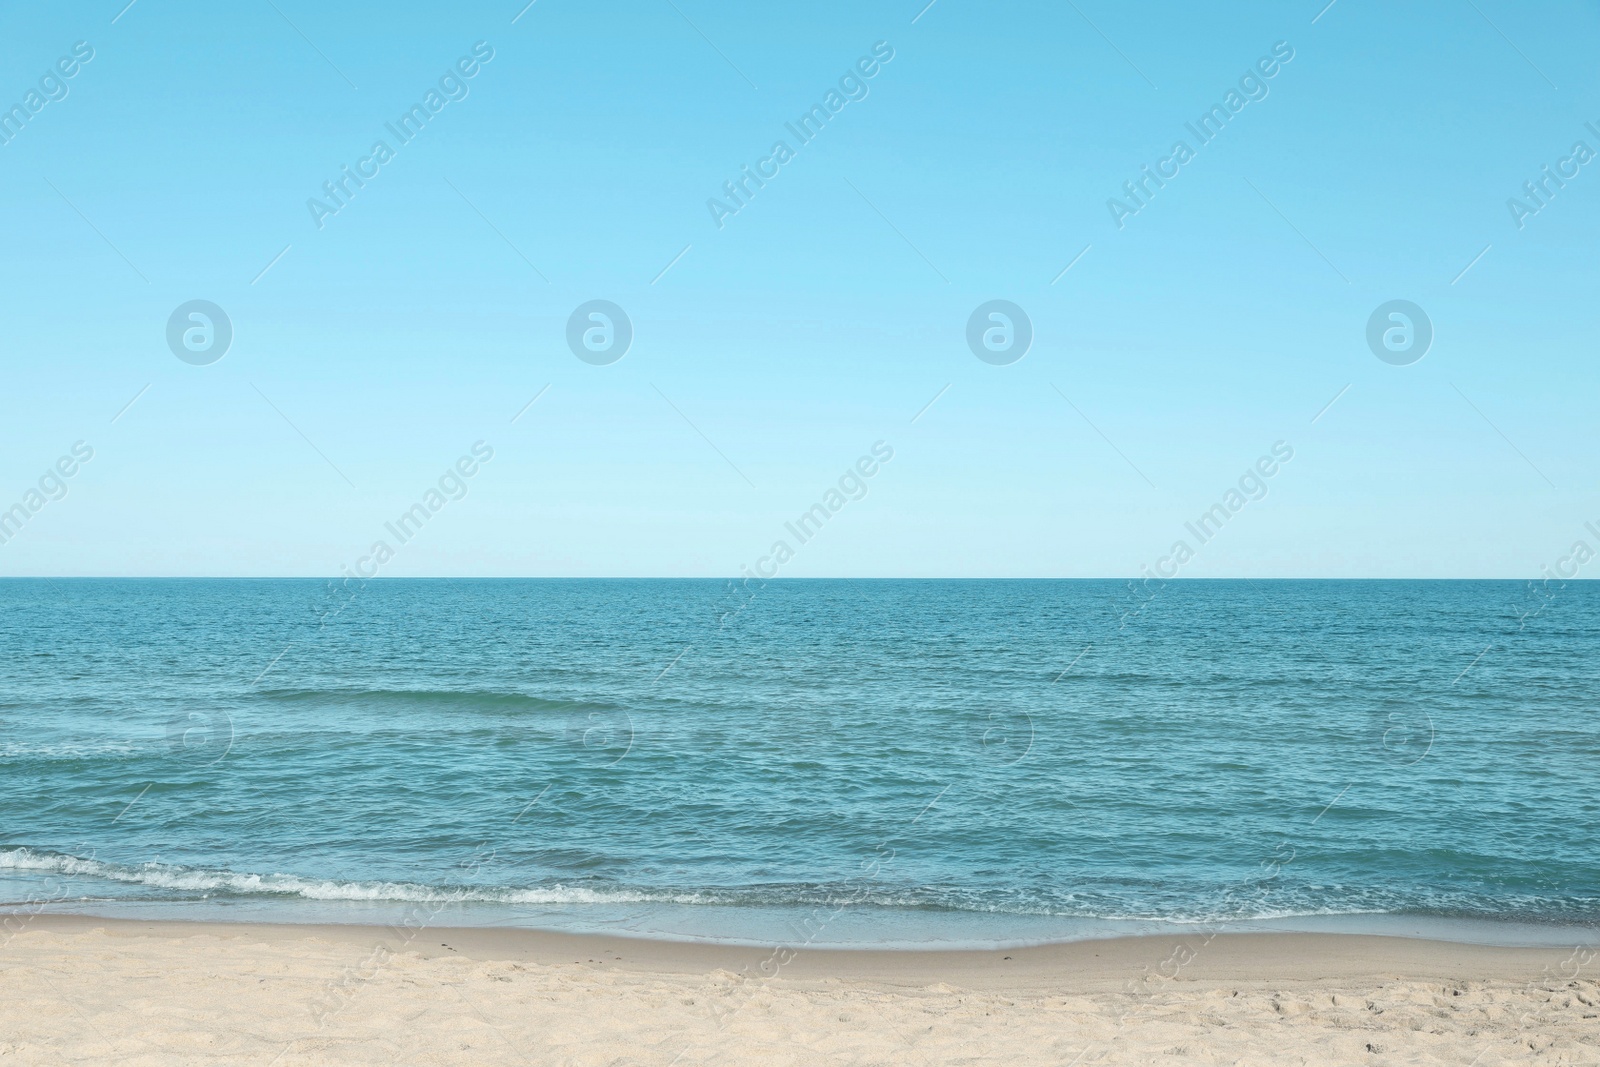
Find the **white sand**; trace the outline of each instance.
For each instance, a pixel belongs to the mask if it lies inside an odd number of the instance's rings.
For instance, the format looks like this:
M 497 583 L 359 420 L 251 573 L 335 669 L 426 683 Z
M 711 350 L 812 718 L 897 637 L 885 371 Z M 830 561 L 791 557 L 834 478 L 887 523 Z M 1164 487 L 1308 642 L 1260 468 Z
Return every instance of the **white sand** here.
M 1505 949 L 1346 935 L 1225 935 L 1209 941 L 1138 938 L 993 952 L 803 952 L 790 961 L 759 950 L 503 931 L 424 929 L 410 939 L 379 928 L 155 923 L 41 917 L 12 922 L 0 945 L 0 1064 L 590 1064 L 796 1064 L 1266 1064 L 1600 1064 L 1600 959 L 1574 950 Z

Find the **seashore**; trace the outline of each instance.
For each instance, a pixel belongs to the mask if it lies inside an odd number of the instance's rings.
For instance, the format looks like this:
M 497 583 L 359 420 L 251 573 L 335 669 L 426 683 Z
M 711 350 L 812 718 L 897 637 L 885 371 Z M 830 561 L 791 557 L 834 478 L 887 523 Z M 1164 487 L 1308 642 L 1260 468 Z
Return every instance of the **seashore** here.
M 1204 938 L 1127 937 L 983 950 L 775 949 L 493 927 L 427 927 L 402 944 L 391 927 L 134 920 L 46 914 L 27 917 L 0 950 L 0 1063 L 113 1062 L 128 1064 L 517 1064 L 700 1063 L 845 1064 L 1336 1063 L 1572 1064 L 1600 1062 L 1600 957 L 1584 947 L 1510 947 L 1355 934 L 1231 933 Z

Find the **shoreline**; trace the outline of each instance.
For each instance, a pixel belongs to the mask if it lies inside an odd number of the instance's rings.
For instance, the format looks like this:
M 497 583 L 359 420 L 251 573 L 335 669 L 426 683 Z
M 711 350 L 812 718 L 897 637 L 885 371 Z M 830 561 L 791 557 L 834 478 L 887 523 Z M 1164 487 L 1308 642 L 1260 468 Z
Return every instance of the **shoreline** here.
M 1352 934 L 1221 934 L 1207 938 L 1142 937 L 1072 942 L 1004 950 L 771 949 L 506 928 L 390 927 L 148 920 L 26 914 L 10 916 L 0 954 L 0 1061 L 256 1067 L 575 1064 L 746 1065 L 1003 1063 L 1010 1067 L 1169 1063 L 1346 1063 L 1600 1063 L 1600 962 L 1592 951 L 1500 947 Z
M 1361 933 L 1281 932 L 1204 932 L 1109 937 L 997 948 L 805 947 L 724 943 L 505 927 L 427 925 L 412 927 L 355 924 L 111 918 L 72 914 L 0 914 L 0 928 L 20 936 L 30 932 L 75 935 L 99 932 L 114 939 L 196 940 L 285 946 L 309 943 L 439 958 L 549 966 L 585 965 L 650 974 L 696 975 L 720 971 L 796 979 L 839 978 L 901 984 L 935 980 L 974 989 L 1043 986 L 1090 991 L 1126 990 L 1129 984 L 1279 984 L 1329 980 L 1527 980 L 1600 970 L 1600 938 L 1562 946 L 1511 946 Z
M 1600 921 L 1556 920 L 1513 915 L 1495 917 L 1383 912 L 1339 912 L 1208 920 L 950 912 L 888 907 L 843 908 L 818 917 L 818 905 L 626 904 L 596 903 L 530 906 L 459 900 L 311 901 L 191 900 L 187 902 L 55 896 L 6 899 L 0 895 L 0 918 L 11 913 L 117 921 L 311 927 L 383 927 L 404 923 L 467 929 L 500 929 L 572 935 L 614 935 L 627 939 L 749 947 L 803 945 L 810 949 L 909 951 L 1014 949 L 1089 941 L 1143 938 L 1207 939 L 1222 934 L 1311 934 L 1367 936 L 1514 948 L 1600 947 Z

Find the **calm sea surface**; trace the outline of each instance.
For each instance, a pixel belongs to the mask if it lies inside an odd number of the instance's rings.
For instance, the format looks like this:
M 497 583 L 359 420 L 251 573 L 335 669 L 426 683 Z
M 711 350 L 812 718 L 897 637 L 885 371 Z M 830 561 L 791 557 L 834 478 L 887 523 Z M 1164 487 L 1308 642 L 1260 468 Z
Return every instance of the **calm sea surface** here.
M 0 908 L 211 918 L 489 923 L 824 944 L 1021 942 L 1196 923 L 1457 933 L 1486 939 L 1560 941 L 1600 928 L 1600 589 L 1592 583 L 1284 581 L 1178 582 L 1137 592 L 1121 581 L 781 581 L 742 590 L 722 581 L 387 580 L 339 588 L 311 580 L 0 580 Z

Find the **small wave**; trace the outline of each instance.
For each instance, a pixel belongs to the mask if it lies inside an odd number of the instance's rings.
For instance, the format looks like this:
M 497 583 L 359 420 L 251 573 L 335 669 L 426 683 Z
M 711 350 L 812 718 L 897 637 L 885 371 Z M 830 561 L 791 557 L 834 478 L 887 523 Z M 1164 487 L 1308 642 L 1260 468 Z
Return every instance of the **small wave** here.
M 148 752 L 148 745 L 142 746 L 134 741 L 103 741 L 99 742 L 78 742 L 44 743 L 9 742 L 0 744 L 0 760 L 28 759 L 49 760 L 76 760 L 138 755 Z
M 37 871 L 76 877 L 95 878 L 160 889 L 203 893 L 208 895 L 277 896 L 322 901 L 420 902 L 424 903 L 483 902 L 522 904 L 614 903 L 717 903 L 716 894 L 697 891 L 659 891 L 565 886 L 560 884 L 534 888 L 482 886 L 445 887 L 408 882 L 384 881 L 345 881 L 310 878 L 296 875 L 243 873 L 220 868 L 203 868 L 153 862 L 130 865 L 22 848 L 0 851 L 0 870 Z
M 1019 917 L 1200 924 L 1303 919 L 1317 917 L 1404 914 L 1531 921 L 1595 922 L 1597 900 L 1566 901 L 1532 898 L 1491 902 L 1467 898 L 1377 899 L 1370 893 L 1333 894 L 1338 900 L 1300 890 L 1273 904 L 1263 901 L 1253 908 L 1219 908 L 1200 901 L 1172 901 L 1165 907 L 1100 896 L 1088 901 L 1068 892 L 1063 899 L 1022 899 L 1008 893 L 1003 900 L 981 890 L 863 883 L 796 883 L 708 887 L 639 887 L 553 883 L 539 886 L 443 885 L 401 881 L 324 879 L 284 873 L 265 874 L 152 862 L 130 865 L 23 847 L 0 848 L 0 870 L 40 872 L 209 897 L 270 897 L 332 902 L 549 905 L 667 904 L 732 907 L 837 909 L 858 907 Z
M 614 706 L 600 702 L 546 698 L 511 691 L 467 689 L 315 689 L 286 688 L 260 690 L 254 695 L 259 699 L 282 704 L 334 704 L 379 707 L 431 707 L 469 708 L 481 711 L 514 712 L 573 712 L 610 710 Z

